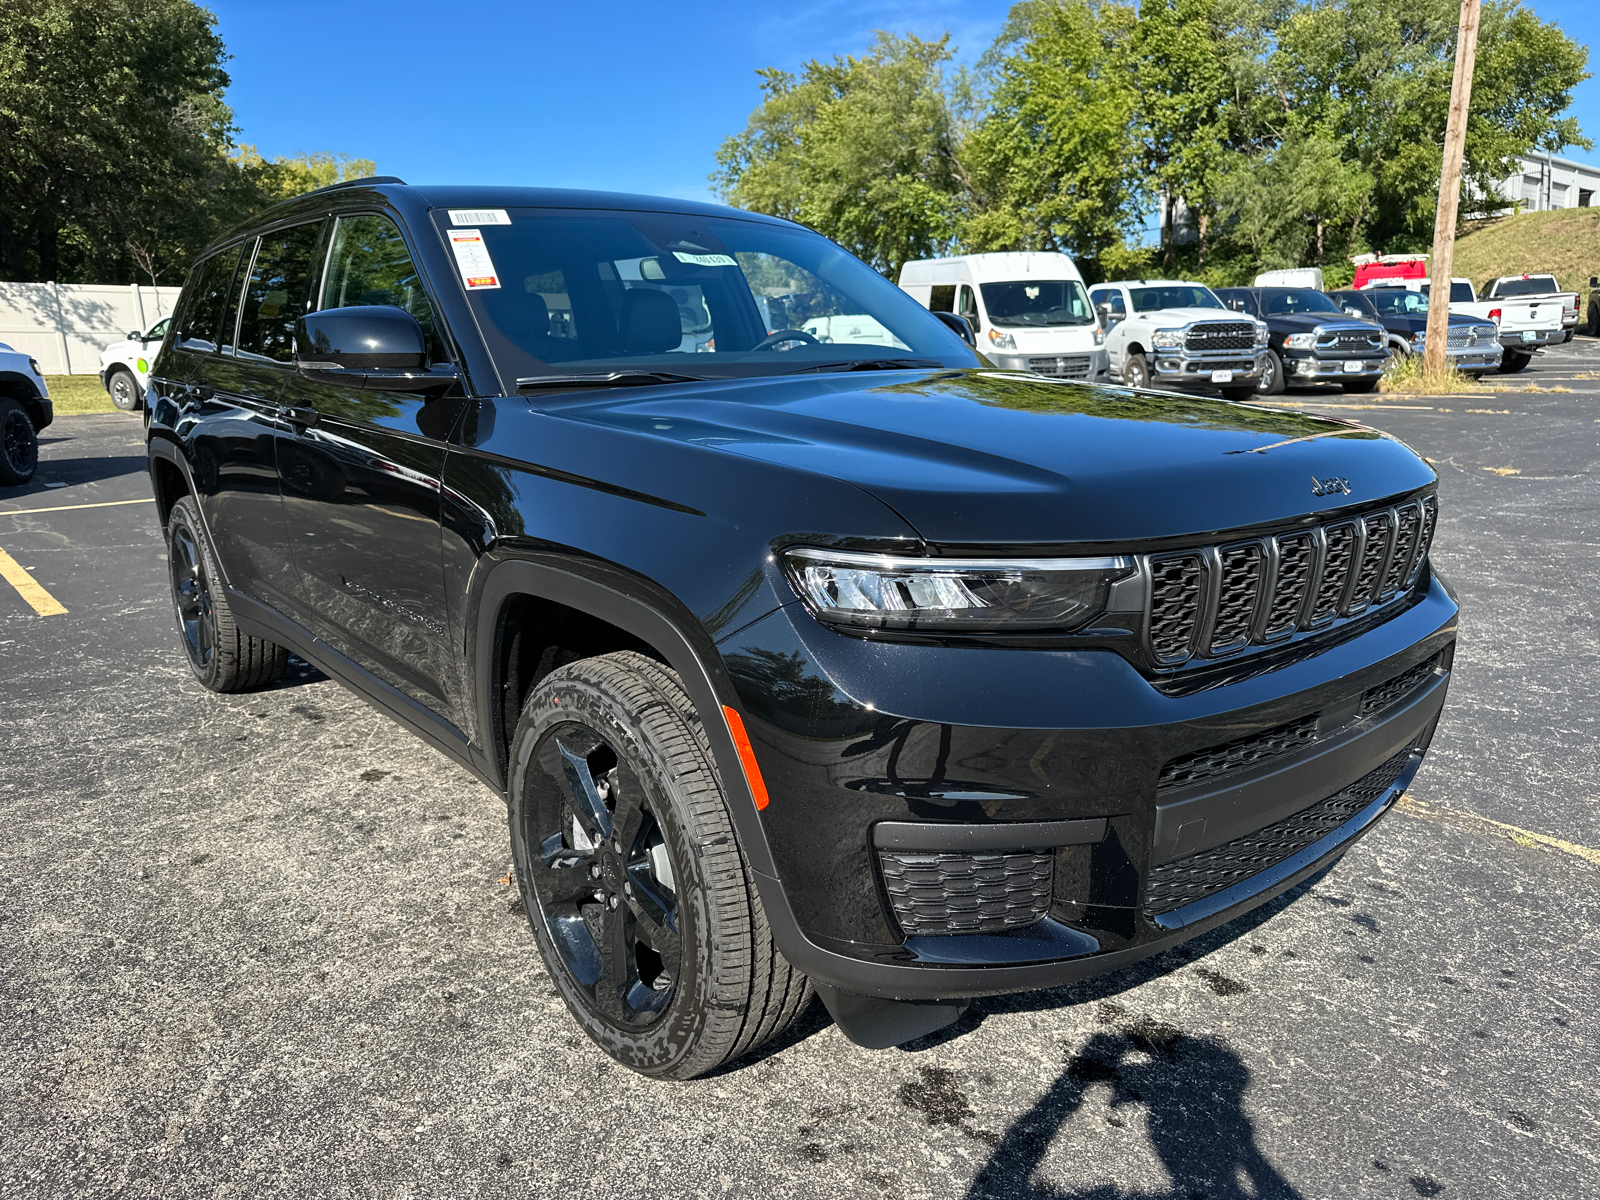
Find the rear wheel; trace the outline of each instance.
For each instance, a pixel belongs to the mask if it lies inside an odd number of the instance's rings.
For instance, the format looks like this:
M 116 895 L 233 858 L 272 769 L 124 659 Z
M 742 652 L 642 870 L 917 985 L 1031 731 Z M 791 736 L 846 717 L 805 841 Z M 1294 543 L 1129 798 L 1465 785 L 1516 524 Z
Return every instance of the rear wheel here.
M 0 397 L 0 486 L 17 486 L 27 483 L 34 475 L 38 458 L 37 436 L 31 419 L 21 403 L 10 397 Z
M 1122 381 L 1128 388 L 1145 389 L 1150 386 L 1150 377 L 1148 365 L 1144 355 L 1138 352 L 1132 352 L 1126 356 L 1122 370 Z
M 275 683 L 287 666 L 288 652 L 277 644 L 239 632 L 221 583 L 219 570 L 192 497 L 184 496 L 174 504 L 167 522 L 167 551 L 175 616 L 189 665 L 196 678 L 209 690 L 226 693 L 242 691 Z
M 118 368 L 112 371 L 107 381 L 107 390 L 115 407 L 123 412 L 135 412 L 141 407 L 142 398 L 136 379 L 131 372 L 124 368 Z
M 1505 351 L 1498 369 L 1502 373 L 1515 373 L 1524 370 L 1532 360 L 1533 354 L 1516 351 Z
M 574 662 L 553 672 L 532 689 L 511 748 L 510 836 L 518 884 L 546 968 L 575 1020 L 595 1042 L 620 1064 L 650 1076 L 689 1080 L 754 1049 L 787 1027 L 811 999 L 811 984 L 778 953 L 734 831 L 703 726 L 674 673 L 641 653 L 620 652 Z

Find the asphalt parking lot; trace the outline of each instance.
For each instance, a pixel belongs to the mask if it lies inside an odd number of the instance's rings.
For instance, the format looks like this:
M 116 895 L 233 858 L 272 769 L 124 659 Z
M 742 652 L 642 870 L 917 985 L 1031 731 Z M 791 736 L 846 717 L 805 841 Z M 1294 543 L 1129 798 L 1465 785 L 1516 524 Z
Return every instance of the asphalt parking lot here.
M 65 417 L 45 433 L 35 483 L 0 493 L 0 547 L 62 611 L 45 615 L 12 585 L 0 590 L 0 1194 L 158 1196 L 1074 1197 L 1083 1200 L 1357 1196 L 1568 1197 L 1600 1195 L 1600 716 L 1594 698 L 1600 671 L 1600 341 L 1580 340 L 1495 383 L 1552 390 L 1393 400 L 1304 392 L 1284 400 L 1388 429 L 1433 461 L 1443 477 L 1435 559 L 1462 597 L 1463 629 L 1447 716 L 1409 799 L 1341 862 L 1306 886 L 1181 950 L 1084 986 L 979 1003 L 952 1031 L 902 1049 L 870 1053 L 846 1043 L 819 1006 L 757 1059 L 695 1084 L 652 1083 L 615 1067 L 577 1032 L 546 979 L 510 883 L 503 805 L 464 772 L 313 671 L 255 695 L 211 696 L 190 679 L 175 641 L 137 418 Z

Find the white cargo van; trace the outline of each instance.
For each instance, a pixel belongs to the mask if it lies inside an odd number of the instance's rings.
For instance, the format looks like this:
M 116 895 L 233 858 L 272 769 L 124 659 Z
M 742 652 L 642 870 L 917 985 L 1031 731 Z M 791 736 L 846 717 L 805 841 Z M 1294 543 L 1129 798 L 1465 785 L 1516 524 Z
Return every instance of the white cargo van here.
M 997 366 L 1060 378 L 1104 381 L 1108 364 L 1103 333 L 1079 272 L 1069 255 L 1043 252 L 1012 252 L 980 254 L 906 262 L 898 279 L 901 288 L 931 310 L 957 313 L 972 327 L 979 351 Z

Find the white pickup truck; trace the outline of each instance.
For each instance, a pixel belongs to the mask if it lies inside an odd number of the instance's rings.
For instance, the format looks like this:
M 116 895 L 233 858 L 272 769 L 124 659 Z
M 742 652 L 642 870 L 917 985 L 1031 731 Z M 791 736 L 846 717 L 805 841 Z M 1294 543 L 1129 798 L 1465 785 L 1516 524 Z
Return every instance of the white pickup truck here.
M 1498 370 L 1506 374 L 1524 369 L 1538 350 L 1545 346 L 1561 344 L 1567 339 L 1563 324 L 1563 305 L 1559 297 L 1480 299 L 1469 279 L 1452 278 L 1448 309 L 1451 314 L 1462 314 L 1494 322 L 1504 351 Z M 1431 289 L 1428 281 L 1413 279 L 1383 279 L 1367 284 L 1362 291 L 1390 288 L 1406 288 L 1427 295 Z
M 1563 341 L 1570 341 L 1580 320 L 1580 294 L 1575 291 L 1560 291 L 1557 279 L 1552 274 L 1524 274 L 1492 278 L 1485 283 L 1481 299 L 1486 300 L 1514 299 L 1538 302 L 1542 308 L 1543 304 L 1561 302 Z
M 1090 291 L 1090 299 L 1108 331 L 1105 339 L 1112 379 L 1132 388 L 1217 389 L 1229 400 L 1253 399 L 1268 357 L 1269 331 L 1267 324 L 1248 314 L 1230 311 L 1208 286 L 1194 281 L 1141 279 L 1101 283 Z

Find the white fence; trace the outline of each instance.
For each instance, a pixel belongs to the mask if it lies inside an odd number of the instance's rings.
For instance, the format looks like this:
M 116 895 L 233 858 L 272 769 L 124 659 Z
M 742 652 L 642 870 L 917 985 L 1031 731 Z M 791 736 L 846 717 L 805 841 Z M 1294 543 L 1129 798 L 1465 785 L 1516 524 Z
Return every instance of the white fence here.
M 146 329 L 171 313 L 181 289 L 176 287 L 0 282 L 0 341 L 36 358 L 45 374 L 98 374 L 100 350 L 126 337 L 129 331 Z

